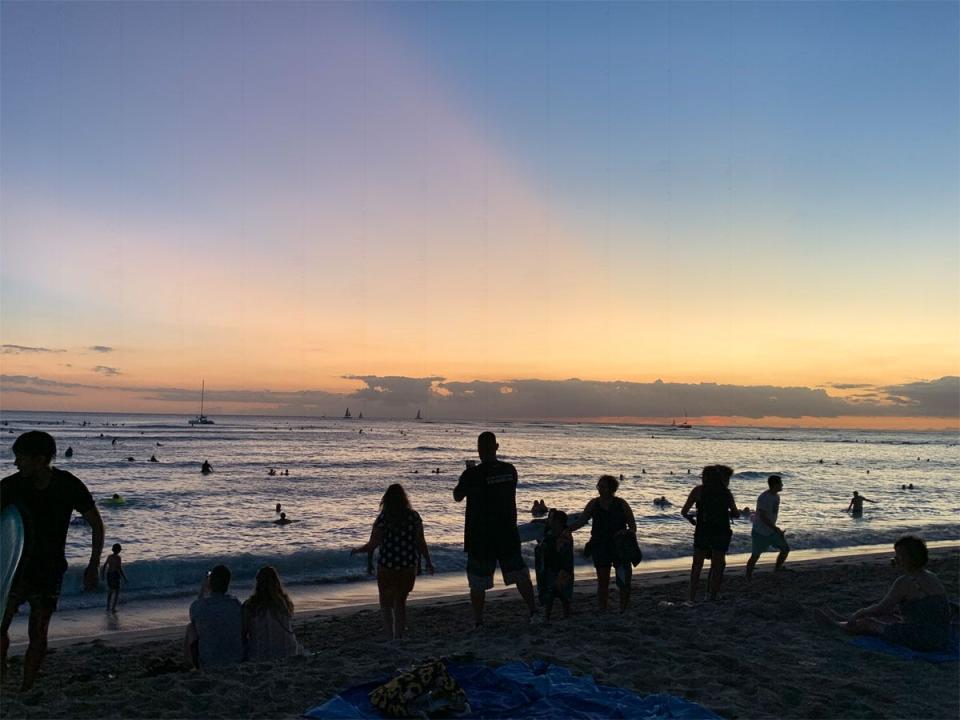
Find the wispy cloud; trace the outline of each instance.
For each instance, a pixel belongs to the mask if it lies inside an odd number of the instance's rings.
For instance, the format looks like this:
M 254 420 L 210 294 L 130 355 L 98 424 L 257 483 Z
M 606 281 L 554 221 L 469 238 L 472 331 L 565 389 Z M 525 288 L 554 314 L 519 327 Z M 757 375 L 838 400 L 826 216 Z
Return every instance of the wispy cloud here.
M 26 346 L 14 344 L 4 344 L 0 347 L 0 351 L 4 354 L 46 353 L 63 353 L 67 350 L 50 348 Z
M 89 346 L 87 349 L 94 352 L 101 353 L 108 353 L 113 352 L 114 348 L 109 346 L 99 345 L 95 345 L 93 346 Z
M 102 365 L 98 365 L 93 368 L 93 371 L 106 376 L 116 376 L 121 374 L 117 368 Z

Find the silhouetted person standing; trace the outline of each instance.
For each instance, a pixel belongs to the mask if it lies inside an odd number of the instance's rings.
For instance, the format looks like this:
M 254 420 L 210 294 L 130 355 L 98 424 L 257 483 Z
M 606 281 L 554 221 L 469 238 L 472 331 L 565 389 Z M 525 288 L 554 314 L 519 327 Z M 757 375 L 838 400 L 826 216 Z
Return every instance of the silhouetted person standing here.
M 539 622 L 530 575 L 521 553 L 521 545 L 517 527 L 516 492 L 518 478 L 515 466 L 497 459 L 498 445 L 494 433 L 487 431 L 478 436 L 478 452 L 481 462 L 463 472 L 452 494 L 456 502 L 467 499 L 465 518 L 464 549 L 467 554 L 467 573 L 476 628 L 482 625 L 486 590 L 492 588 L 494 571 L 499 563 L 504 585 L 515 585 L 529 608 L 531 622 Z
M 47 636 L 50 620 L 57 606 L 63 576 L 68 566 L 65 557 L 65 543 L 73 511 L 80 513 L 92 530 L 92 546 L 90 560 L 83 577 L 84 590 L 95 590 L 98 586 L 98 573 L 104 538 L 104 525 L 91 495 L 84 483 L 70 473 L 51 466 L 51 462 L 56 453 L 56 445 L 53 436 L 41 431 L 30 431 L 19 436 L 13 445 L 17 473 L 0 481 L 0 503 L 4 508 L 12 504 L 18 508 L 24 523 L 25 547 L 0 625 L 0 664 L 5 672 L 9 642 L 8 630 L 14 616 L 24 601 L 30 604 L 28 629 L 29 643 L 24 659 L 24 671 L 21 689 L 26 691 L 34 684 L 47 648 Z

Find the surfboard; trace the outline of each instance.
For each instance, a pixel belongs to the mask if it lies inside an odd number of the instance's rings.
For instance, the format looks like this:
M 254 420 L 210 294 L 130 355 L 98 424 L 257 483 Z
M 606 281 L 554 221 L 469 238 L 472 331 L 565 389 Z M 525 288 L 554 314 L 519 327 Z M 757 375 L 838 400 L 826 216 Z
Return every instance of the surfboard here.
M 23 521 L 18 509 L 14 505 L 10 505 L 0 513 L 0 587 L 1 611 L 6 608 L 8 596 L 23 550 L 25 538 Z
M 518 531 L 521 543 L 536 541 L 542 540 L 546 526 L 546 517 L 535 519 L 529 522 L 518 524 Z M 567 523 L 571 524 L 575 522 L 579 519 L 581 512 L 568 513 Z

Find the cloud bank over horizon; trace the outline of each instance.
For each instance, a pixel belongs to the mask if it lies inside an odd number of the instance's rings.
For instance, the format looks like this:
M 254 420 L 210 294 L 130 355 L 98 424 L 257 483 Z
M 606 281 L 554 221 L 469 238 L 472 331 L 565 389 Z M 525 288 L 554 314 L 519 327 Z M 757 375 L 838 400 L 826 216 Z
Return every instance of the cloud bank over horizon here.
M 960 419 L 960 376 L 882 386 L 858 384 L 854 395 L 832 396 L 825 389 L 799 386 L 741 385 L 709 383 L 591 381 L 578 379 L 554 380 L 531 379 L 454 381 L 438 376 L 417 377 L 362 375 L 347 375 L 343 378 L 360 383 L 360 388 L 340 393 L 321 390 L 284 391 L 233 389 L 207 389 L 206 396 L 208 411 L 233 414 L 340 415 L 347 406 L 370 417 L 412 417 L 419 409 L 433 419 L 555 419 L 709 417 L 765 418 L 833 418 L 845 416 L 903 418 L 931 417 Z M 198 402 L 197 390 L 171 387 L 116 386 L 57 381 L 32 375 L 1 375 L 0 394 L 10 397 L 22 395 L 80 399 L 87 392 L 132 396 L 149 403 L 155 412 L 174 412 Z

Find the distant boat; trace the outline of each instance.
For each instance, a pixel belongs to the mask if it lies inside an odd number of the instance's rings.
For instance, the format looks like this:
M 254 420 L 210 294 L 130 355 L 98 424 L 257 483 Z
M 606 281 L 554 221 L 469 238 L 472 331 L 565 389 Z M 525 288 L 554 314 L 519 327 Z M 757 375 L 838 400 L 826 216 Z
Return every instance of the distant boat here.
M 675 419 L 672 421 L 671 426 L 674 429 L 691 429 L 692 427 L 687 420 L 687 416 L 685 415 L 683 422 L 678 424 Z
M 352 417 L 350 412 L 349 408 L 347 408 L 345 413 L 344 416 L 345 419 L 348 419 Z
M 362 411 L 361 411 L 358 416 L 358 419 L 363 419 L 363 415 Z
M 417 414 L 415 419 L 418 420 L 422 420 L 421 412 L 418 408 Z
M 198 425 L 211 425 L 215 424 L 214 421 L 206 417 L 203 412 L 205 384 L 205 379 L 202 383 L 200 411 L 199 415 L 195 418 L 189 420 L 188 423 L 193 426 Z

